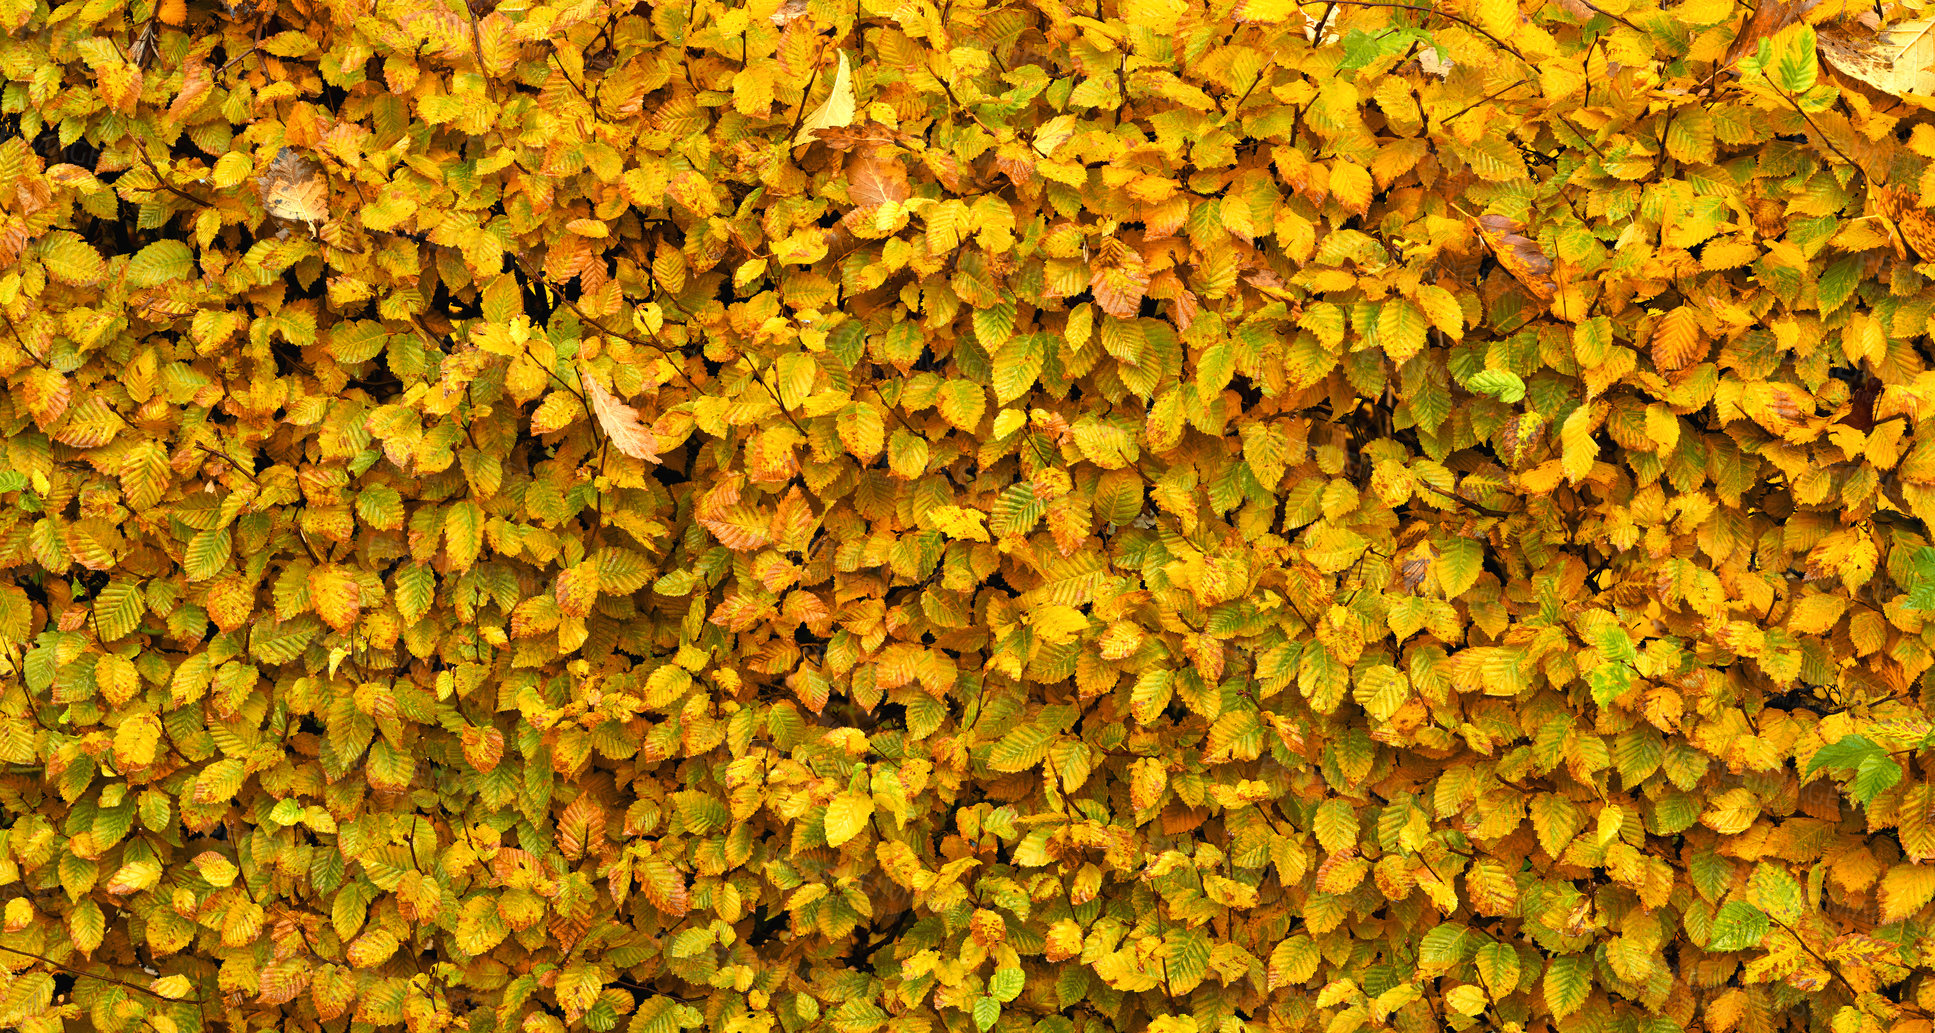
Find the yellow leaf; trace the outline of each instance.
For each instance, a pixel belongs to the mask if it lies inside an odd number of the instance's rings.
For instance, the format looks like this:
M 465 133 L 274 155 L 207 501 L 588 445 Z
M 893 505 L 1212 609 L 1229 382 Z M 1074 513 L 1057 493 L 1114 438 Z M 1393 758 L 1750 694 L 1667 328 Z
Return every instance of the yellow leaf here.
M 1043 643 L 1053 645 L 1066 644 L 1089 627 L 1089 618 L 1070 605 L 1049 604 L 1035 609 L 1030 616 L 1030 621 L 1038 637 Z
M 155 979 L 148 986 L 158 996 L 172 1000 L 187 998 L 193 990 L 193 983 L 184 975 L 176 974 Z
M 873 814 L 874 802 L 871 796 L 842 794 L 827 805 L 824 826 L 828 846 L 837 847 L 851 840 L 866 828 Z
M 1063 918 L 1054 923 L 1050 928 L 1046 937 L 1044 951 L 1044 958 L 1051 963 L 1062 961 L 1075 956 L 1081 952 L 1084 937 L 1082 927 L 1071 918 Z
M 338 631 L 346 630 L 355 623 L 362 605 L 361 586 L 355 577 L 347 571 L 333 566 L 324 566 L 312 569 L 308 578 L 311 603 L 315 611 L 329 626 Z
M 1452 989 L 1446 993 L 1445 1002 L 1462 1015 L 1475 1016 L 1484 1012 L 1489 1005 L 1488 997 L 1482 988 L 1474 984 L 1463 984 Z
M 1754 823 L 1760 812 L 1759 801 L 1749 789 L 1737 787 L 1712 799 L 1710 807 L 1701 819 L 1702 823 L 1724 835 L 1735 835 L 1743 832 Z
M 986 542 L 992 540 L 985 526 L 987 515 L 981 511 L 958 506 L 950 505 L 936 508 L 923 515 L 922 522 L 952 538 Z
M 826 98 L 802 120 L 799 132 L 794 141 L 795 146 L 812 142 L 817 130 L 847 126 L 853 123 L 856 111 L 856 104 L 851 78 L 849 62 L 845 52 L 841 51 L 838 58 L 838 65 L 831 90 Z
M 656 450 L 656 439 L 634 408 L 619 400 L 608 391 L 594 377 L 584 376 L 582 380 L 593 410 L 611 445 L 625 455 L 655 463 L 660 462 Z
M 1827 593 L 1816 593 L 1804 596 L 1795 603 L 1786 623 L 1790 630 L 1807 634 L 1824 634 L 1834 627 L 1847 607 L 1847 599 L 1843 596 Z
M 1414 297 L 1433 326 L 1455 340 L 1461 340 L 1464 334 L 1464 313 L 1454 295 L 1443 287 L 1428 284 L 1419 287 Z
M 1895 866 L 1883 877 L 1880 888 L 1881 913 L 1880 918 L 1881 924 L 1889 924 L 1906 919 L 1922 909 L 1931 899 L 1935 899 L 1935 865 L 1908 863 Z
M 1568 481 L 1575 485 L 1589 474 L 1597 457 L 1598 447 L 1591 434 L 1592 414 L 1590 406 L 1582 405 L 1575 408 L 1564 422 L 1559 435 L 1562 449 L 1562 469 Z
M 393 932 L 382 928 L 369 928 L 347 947 L 346 956 L 354 968 L 370 968 L 380 964 L 393 955 L 400 945 L 400 940 Z
M 253 167 L 252 163 L 246 154 L 239 152 L 229 152 L 219 157 L 211 173 L 211 181 L 218 188 L 225 189 L 235 186 L 247 178 Z
M 1173 34 L 1181 17 L 1189 9 L 1185 0 L 1130 0 L 1122 7 L 1122 15 L 1132 26 L 1151 30 L 1160 36 L 1166 37 Z

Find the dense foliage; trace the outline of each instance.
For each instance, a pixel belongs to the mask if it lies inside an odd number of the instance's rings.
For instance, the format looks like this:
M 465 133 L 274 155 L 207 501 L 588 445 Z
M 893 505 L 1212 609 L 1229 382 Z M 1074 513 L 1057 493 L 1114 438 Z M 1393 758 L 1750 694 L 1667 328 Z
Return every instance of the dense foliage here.
M 860 1033 L 1498 1029 L 1525 1033 L 1928 1033 L 1935 1004 L 1935 761 L 1929 754 L 1935 498 L 1935 218 L 1935 34 L 1906 7 L 1687 0 L 1385 2 L 1257 0 L 766 0 L 625 5 L 596 0 L 0 0 L 0 569 L 0 1026 L 31 1031 L 382 1030 Z

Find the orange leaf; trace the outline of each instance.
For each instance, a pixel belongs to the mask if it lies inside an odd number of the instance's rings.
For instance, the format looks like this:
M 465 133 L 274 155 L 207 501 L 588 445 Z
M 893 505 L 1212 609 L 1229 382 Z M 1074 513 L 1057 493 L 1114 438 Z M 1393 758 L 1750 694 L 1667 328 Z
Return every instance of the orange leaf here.
M 660 461 L 656 451 L 655 437 L 635 409 L 615 397 L 593 378 L 584 376 L 582 380 L 598 421 L 613 446 L 626 455 L 656 463 Z

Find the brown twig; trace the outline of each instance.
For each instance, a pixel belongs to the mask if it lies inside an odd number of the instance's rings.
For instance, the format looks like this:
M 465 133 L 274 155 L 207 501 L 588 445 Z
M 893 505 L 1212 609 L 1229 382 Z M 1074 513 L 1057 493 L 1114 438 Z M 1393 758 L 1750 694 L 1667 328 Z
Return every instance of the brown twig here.
M 1431 484 L 1421 482 L 1423 487 L 1486 516 L 1497 518 L 1503 518 L 1509 516 L 1507 512 L 1494 509 L 1476 503 Z
M 63 964 L 41 955 L 2 944 L 0 950 L 31 958 L 51 967 L 78 977 L 89 978 L 118 985 L 161 1000 L 174 1000 L 141 985 L 108 976 L 103 976 L 83 971 Z M 180 999 L 199 1004 L 202 1000 L 197 997 Z

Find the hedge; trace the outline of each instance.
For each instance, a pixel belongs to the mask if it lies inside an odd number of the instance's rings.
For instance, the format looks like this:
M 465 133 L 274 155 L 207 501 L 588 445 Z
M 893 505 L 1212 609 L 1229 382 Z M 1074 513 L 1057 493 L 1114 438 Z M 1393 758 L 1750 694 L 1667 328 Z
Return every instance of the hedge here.
M 1935 37 L 1907 6 L 1717 0 L 1319 0 L 750 0 L 627 5 L 596 0 L 0 0 L 0 569 L 0 1026 L 37 1033 L 231 1030 L 818 1033 L 1433 1033 L 1930 1033 L 1935 1000 L 1935 732 L 1929 691 L 1935 603 L 1934 259 Z

